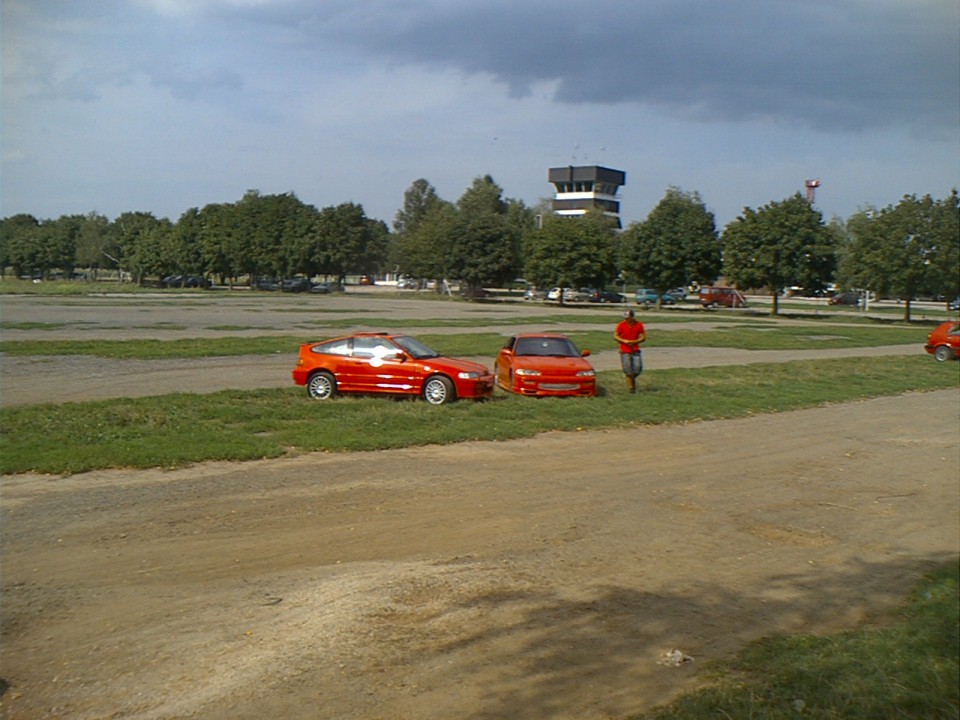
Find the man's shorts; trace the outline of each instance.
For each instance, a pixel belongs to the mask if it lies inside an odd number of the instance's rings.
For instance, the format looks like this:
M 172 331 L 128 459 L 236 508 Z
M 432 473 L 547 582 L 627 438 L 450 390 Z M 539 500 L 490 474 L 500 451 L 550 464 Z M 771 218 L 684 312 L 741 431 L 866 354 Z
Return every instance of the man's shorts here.
M 643 369 L 642 352 L 630 353 L 621 353 L 620 355 L 623 372 L 626 376 L 636 377 L 641 374 Z

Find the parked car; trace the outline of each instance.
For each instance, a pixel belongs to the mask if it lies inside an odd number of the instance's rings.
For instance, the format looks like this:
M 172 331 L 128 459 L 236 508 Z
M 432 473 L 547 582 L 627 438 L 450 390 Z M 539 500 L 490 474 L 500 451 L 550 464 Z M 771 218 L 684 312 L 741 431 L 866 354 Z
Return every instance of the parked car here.
M 546 294 L 544 292 L 537 289 L 531 286 L 526 288 L 523 296 L 524 300 L 532 300 L 530 301 L 542 300 L 546 298 Z
M 579 290 L 572 288 L 562 288 L 562 296 L 564 302 L 583 302 L 588 299 L 587 292 L 583 289 Z M 547 300 L 559 301 L 561 294 L 561 288 L 555 287 L 550 290 L 547 294 Z
M 312 288 L 313 285 L 309 279 L 302 277 L 285 279 L 281 284 L 281 290 L 284 292 L 309 292 Z
M 334 291 L 335 287 L 336 286 L 329 282 L 320 282 L 314 284 L 310 287 L 309 292 L 316 294 L 328 294 Z
M 659 296 L 662 305 L 670 305 L 675 303 L 674 296 L 669 293 L 658 294 L 655 289 L 646 288 L 636 289 L 635 299 L 638 304 L 649 305 L 656 305 Z
M 933 355 L 936 360 L 942 362 L 953 359 L 960 358 L 960 322 L 954 321 L 946 321 L 930 332 L 924 347 L 926 352 Z
M 418 289 L 418 282 L 414 278 L 408 277 L 401 277 L 397 282 L 397 289 Z
M 187 288 L 202 288 L 206 289 L 212 286 L 211 281 L 201 276 L 193 275 L 171 275 L 163 278 L 162 283 L 164 287 Z
M 960 295 L 948 303 L 948 310 L 953 311 L 960 310 Z
M 626 302 L 625 296 L 619 293 L 605 290 L 590 289 L 588 296 L 588 301 L 594 303 L 622 303 Z
M 855 291 L 846 291 L 831 296 L 828 300 L 828 305 L 836 305 L 859 306 L 862 300 L 860 293 Z
M 678 287 L 667 291 L 667 294 L 673 298 L 675 302 L 679 302 L 685 299 L 687 295 L 687 289 L 682 287 Z
M 499 352 L 494 367 L 494 374 L 498 385 L 509 392 L 531 396 L 596 396 L 596 374 L 593 367 L 585 358 L 591 354 L 589 350 L 579 351 L 574 343 L 566 336 L 553 333 L 526 333 L 509 338 Z
M 367 275 L 362 275 L 359 279 L 358 284 L 368 286 L 375 285 L 375 280 L 371 276 Z
M 400 334 L 364 332 L 300 346 L 297 364 L 292 372 L 294 384 L 306 387 L 310 397 L 321 400 L 330 399 L 341 393 L 380 394 L 421 397 L 430 404 L 441 405 L 462 398 L 480 399 L 489 397 L 493 393 L 494 379 L 487 367 L 471 361 L 441 356 L 412 337 Z
M 264 291 L 276 291 L 281 289 L 281 283 L 278 279 L 266 277 L 257 278 L 255 285 L 256 289 Z
M 724 287 L 706 286 L 700 288 L 698 296 L 699 303 L 705 308 L 722 306 L 731 308 L 744 307 L 747 305 L 746 299 L 736 288 Z
M 471 300 L 481 300 L 492 296 L 491 292 L 482 287 L 474 287 L 464 286 L 461 291 L 461 295 L 465 298 Z

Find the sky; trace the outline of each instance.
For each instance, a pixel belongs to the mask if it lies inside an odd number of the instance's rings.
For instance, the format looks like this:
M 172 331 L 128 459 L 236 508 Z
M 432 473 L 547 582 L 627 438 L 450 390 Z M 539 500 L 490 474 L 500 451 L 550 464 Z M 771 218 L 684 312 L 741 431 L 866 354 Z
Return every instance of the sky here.
M 960 184 L 960 2 L 948 0 L 337 0 L 0 0 L 0 218 L 27 212 L 40 219 L 95 211 L 112 219 L 124 211 L 146 211 L 175 220 L 189 208 L 239 200 L 251 188 L 263 194 L 291 193 L 317 209 L 352 202 L 391 226 L 413 181 L 425 178 L 445 200 L 456 201 L 478 176 L 491 175 L 507 197 L 534 206 L 554 193 L 546 178 L 548 167 L 598 164 L 627 173 L 620 195 L 623 224 L 643 220 L 672 186 L 699 194 L 721 228 L 748 207 L 756 209 L 804 191 L 805 179 L 820 179 L 815 204 L 826 220 L 897 203 L 904 194 L 944 196 Z

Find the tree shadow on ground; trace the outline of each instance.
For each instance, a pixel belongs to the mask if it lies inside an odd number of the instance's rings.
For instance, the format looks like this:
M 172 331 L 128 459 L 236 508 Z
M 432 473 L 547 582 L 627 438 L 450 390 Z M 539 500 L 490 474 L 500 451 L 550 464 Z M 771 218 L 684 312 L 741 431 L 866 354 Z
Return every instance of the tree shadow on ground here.
M 448 609 L 452 612 L 468 610 L 495 621 L 476 633 L 465 630 L 454 640 L 437 648 L 433 660 L 467 658 L 466 664 L 454 662 L 460 676 L 488 677 L 499 668 L 523 669 L 512 677 L 504 676 L 496 683 L 499 692 L 480 707 L 463 708 L 462 718 L 473 720 L 500 720 L 504 718 L 575 717 L 583 708 L 583 686 L 590 685 L 594 699 L 591 714 L 605 717 L 643 710 L 668 701 L 679 692 L 696 687 L 698 671 L 762 636 L 797 633 L 825 634 L 873 623 L 884 624 L 923 575 L 954 558 L 946 555 L 921 558 L 903 558 L 884 563 L 856 562 L 841 568 L 817 568 L 808 573 L 788 573 L 770 578 L 761 596 L 745 596 L 729 586 L 703 585 L 675 593 L 650 593 L 636 587 L 602 586 L 584 589 L 577 599 L 509 590 L 466 598 Z M 696 660 L 680 670 L 657 663 L 663 653 L 675 648 L 694 656 Z

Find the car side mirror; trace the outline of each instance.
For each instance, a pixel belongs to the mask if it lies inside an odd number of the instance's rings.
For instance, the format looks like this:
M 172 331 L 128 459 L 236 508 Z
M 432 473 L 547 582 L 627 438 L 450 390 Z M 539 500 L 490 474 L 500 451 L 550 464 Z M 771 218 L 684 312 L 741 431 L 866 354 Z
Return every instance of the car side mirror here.
M 591 351 L 588 349 L 584 349 L 581 353 L 582 358 L 583 357 L 587 357 L 591 355 Z

